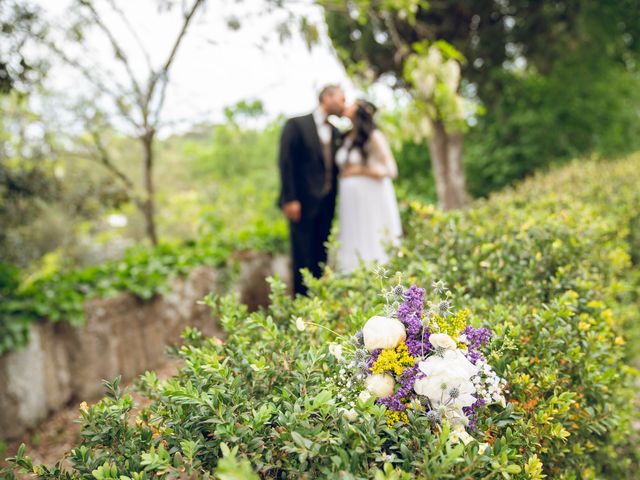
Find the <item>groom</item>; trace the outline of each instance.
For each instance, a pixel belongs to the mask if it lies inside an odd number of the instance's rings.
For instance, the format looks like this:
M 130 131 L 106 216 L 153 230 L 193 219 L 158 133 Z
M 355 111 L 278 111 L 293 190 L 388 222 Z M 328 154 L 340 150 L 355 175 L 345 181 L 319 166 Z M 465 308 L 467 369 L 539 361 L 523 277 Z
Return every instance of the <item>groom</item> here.
M 334 159 L 340 137 L 338 131 L 328 120 L 329 115 L 342 115 L 345 105 L 344 91 L 338 85 L 328 85 L 319 93 L 319 105 L 312 113 L 287 120 L 282 131 L 280 145 L 279 162 L 281 185 L 279 204 L 289 221 L 294 281 L 294 293 L 307 294 L 300 270 L 307 267 L 316 278 L 322 274 L 321 264 L 327 261 L 327 250 L 325 244 L 329 235 L 335 210 L 337 183 L 337 169 Z

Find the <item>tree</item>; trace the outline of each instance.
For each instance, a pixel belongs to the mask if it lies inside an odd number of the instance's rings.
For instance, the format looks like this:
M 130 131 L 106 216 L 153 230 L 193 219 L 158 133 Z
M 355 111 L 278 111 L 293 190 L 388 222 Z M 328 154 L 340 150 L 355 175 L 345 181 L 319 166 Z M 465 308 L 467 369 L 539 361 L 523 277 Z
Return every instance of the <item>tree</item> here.
M 90 135 L 91 145 L 90 159 L 97 162 L 119 180 L 144 218 L 146 234 L 152 244 L 158 244 L 158 236 L 155 219 L 155 187 L 154 180 L 155 146 L 162 116 L 170 74 L 179 50 L 196 14 L 204 4 L 204 0 L 195 0 L 181 3 L 180 27 L 164 60 L 160 65 L 152 65 L 149 53 L 116 0 L 76 0 L 78 17 L 71 30 L 75 36 L 74 40 L 81 44 L 86 41 L 86 31 L 90 29 L 97 30 L 111 46 L 114 60 L 120 67 L 128 83 L 122 84 L 102 66 L 93 64 L 84 54 L 71 55 L 64 47 L 50 39 L 44 41 L 45 45 L 60 59 L 88 81 L 95 89 L 95 99 L 104 98 L 109 106 L 101 111 L 94 100 L 92 107 L 85 110 L 89 113 L 83 120 Z M 123 122 L 128 128 L 125 134 L 130 132 L 140 142 L 142 154 L 140 161 L 142 173 L 142 189 L 120 168 L 113 156 L 104 137 L 104 131 L 120 129 Z M 133 46 L 123 45 L 116 34 L 112 24 L 107 23 L 108 16 L 102 13 L 102 8 L 109 9 L 111 14 L 117 17 L 135 40 L 146 61 L 146 77 L 142 81 L 135 73 L 130 59 Z M 174 1 L 159 2 L 159 8 L 175 8 Z
M 38 82 L 44 74 L 46 69 L 43 60 L 26 55 L 24 51 L 28 45 L 28 40 L 34 36 L 41 38 L 44 34 L 43 25 L 37 8 L 25 2 L 18 2 L 14 0 L 0 0 L 0 94 L 6 94 L 15 89 L 24 92 L 28 86 Z
M 555 0 L 549 1 L 509 0 L 501 2 L 490 0 L 373 0 L 341 3 L 333 0 L 322 0 L 329 34 L 340 59 L 349 67 L 360 66 L 353 72 L 374 80 L 386 75 L 396 88 L 407 89 L 420 93 L 416 79 L 406 67 L 418 67 L 423 61 L 416 60 L 416 55 L 436 55 L 424 44 L 439 45 L 445 63 L 461 54 L 461 76 L 460 91 L 465 97 L 477 100 L 488 110 L 498 103 L 503 86 L 515 75 L 534 73 L 545 76 L 551 73 L 557 61 L 579 46 L 590 45 L 594 55 L 604 55 L 617 61 L 629 63 L 628 52 L 638 50 L 638 23 L 630 20 L 638 17 L 640 6 L 633 0 L 617 2 L 590 2 L 586 0 Z M 458 121 L 449 126 L 438 124 L 437 114 L 432 120 L 429 144 L 440 200 L 445 208 L 458 207 L 465 196 L 463 178 L 456 178 L 460 171 L 463 134 Z M 420 109 L 426 114 L 437 113 L 423 105 Z M 451 186 L 457 190 L 448 198 Z M 444 168 L 444 178 L 437 173 Z M 441 185 L 450 176 L 448 185 Z M 451 51 L 445 45 L 453 46 Z

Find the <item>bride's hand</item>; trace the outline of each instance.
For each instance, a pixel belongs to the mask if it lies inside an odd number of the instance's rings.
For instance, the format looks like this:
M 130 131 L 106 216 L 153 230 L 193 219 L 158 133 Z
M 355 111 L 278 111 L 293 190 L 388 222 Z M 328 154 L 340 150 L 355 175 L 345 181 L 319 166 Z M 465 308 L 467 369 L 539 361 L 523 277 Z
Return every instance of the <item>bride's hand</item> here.
M 348 166 L 344 168 L 340 174 L 342 178 L 345 178 L 361 174 L 361 168 L 357 166 Z
M 345 168 L 341 173 L 341 177 L 345 178 L 353 176 L 366 176 L 375 179 L 381 179 L 384 177 L 372 169 L 359 165 L 353 165 Z

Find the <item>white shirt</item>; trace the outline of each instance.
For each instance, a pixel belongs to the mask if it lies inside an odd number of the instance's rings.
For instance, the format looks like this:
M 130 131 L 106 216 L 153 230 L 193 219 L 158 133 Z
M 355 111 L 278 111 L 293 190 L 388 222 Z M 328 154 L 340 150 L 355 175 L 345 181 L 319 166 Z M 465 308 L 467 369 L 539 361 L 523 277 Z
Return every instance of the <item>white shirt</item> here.
M 326 113 L 319 107 L 313 111 L 313 116 L 317 129 L 319 138 L 322 144 L 325 145 L 330 143 L 332 134 L 330 125 L 326 123 L 327 117 Z

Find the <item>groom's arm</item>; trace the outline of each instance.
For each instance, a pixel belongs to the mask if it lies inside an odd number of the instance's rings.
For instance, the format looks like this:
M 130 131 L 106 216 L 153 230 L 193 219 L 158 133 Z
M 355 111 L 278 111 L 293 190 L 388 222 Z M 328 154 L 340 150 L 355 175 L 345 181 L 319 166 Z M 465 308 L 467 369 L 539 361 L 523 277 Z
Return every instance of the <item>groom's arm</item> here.
M 297 128 L 295 122 L 290 118 L 285 124 L 282 131 L 280 140 L 279 163 L 281 182 L 281 205 L 290 219 L 296 222 L 299 218 L 299 200 L 297 196 L 293 154 L 295 142 L 297 135 Z M 296 216 L 294 212 L 289 212 L 292 208 L 292 202 L 298 203 L 297 208 L 298 212 Z

